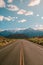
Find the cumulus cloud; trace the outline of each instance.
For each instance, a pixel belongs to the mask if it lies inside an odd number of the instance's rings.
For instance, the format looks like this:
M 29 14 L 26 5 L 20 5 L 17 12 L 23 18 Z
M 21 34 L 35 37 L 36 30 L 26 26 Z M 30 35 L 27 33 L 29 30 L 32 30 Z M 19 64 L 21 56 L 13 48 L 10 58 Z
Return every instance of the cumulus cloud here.
M 33 12 L 29 11 L 25 13 L 26 16 L 31 15 L 33 15 Z
M 13 21 L 19 17 L 15 17 L 7 16 L 9 17 L 1 16 L 0 14 L 0 21 L 6 20 L 7 21 Z
M 43 17 L 40 18 L 43 19 Z
M 25 14 L 26 12 L 27 11 L 22 9 L 18 11 L 17 14 Z
M 23 23 L 26 22 L 26 19 L 23 19 L 17 22 L 21 23 L 19 22 Z
M 12 4 L 6 6 L 9 7 L 7 9 L 11 11 L 18 11 L 20 9 L 15 5 L 10 5 Z
M 4 30 L 0 28 L 0 32 L 4 31 Z
M 32 6 L 39 5 L 40 4 L 40 0 L 31 0 L 31 1 L 28 5 L 28 6 Z
M 29 15 L 33 15 L 33 12 L 31 11 L 27 11 L 23 9 L 22 9 L 18 11 L 17 14 L 21 15 L 25 14 L 24 15 L 28 16 Z
M 43 30 L 43 25 L 39 24 L 41 25 L 36 24 L 38 25 L 35 25 L 34 29 L 37 30 Z
M 12 17 L 8 16 L 9 17 L 4 17 L 4 20 L 11 21 L 12 19 Z
M 4 0 L 0 0 L 0 8 L 5 7 L 6 7 Z
M 5 16 L 1 16 L 0 14 L 0 21 L 3 21 L 4 17 Z
M 15 28 L 16 32 L 18 30 L 25 30 L 27 28 Z
M 11 3 L 13 2 L 13 0 L 9 0 L 6 2 Z
M 39 14 L 35 15 L 38 16 L 39 16 Z

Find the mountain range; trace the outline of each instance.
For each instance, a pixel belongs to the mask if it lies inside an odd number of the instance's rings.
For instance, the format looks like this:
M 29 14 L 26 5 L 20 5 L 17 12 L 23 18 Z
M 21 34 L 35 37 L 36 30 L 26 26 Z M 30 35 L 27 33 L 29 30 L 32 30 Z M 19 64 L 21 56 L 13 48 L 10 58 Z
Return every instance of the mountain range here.
M 43 30 L 35 30 L 31 28 L 27 28 L 29 29 L 19 30 L 8 30 L 0 31 L 0 36 L 9 37 L 20 37 L 18 36 L 27 37 L 34 37 L 43 36 Z

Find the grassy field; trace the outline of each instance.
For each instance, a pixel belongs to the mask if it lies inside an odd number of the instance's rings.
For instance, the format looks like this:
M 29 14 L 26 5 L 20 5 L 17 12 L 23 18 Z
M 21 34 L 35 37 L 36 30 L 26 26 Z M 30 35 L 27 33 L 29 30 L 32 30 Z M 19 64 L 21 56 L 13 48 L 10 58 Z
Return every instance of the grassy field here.
M 10 39 L 2 37 L 0 37 L 0 47 L 2 47 L 9 44 L 14 41 L 16 41 L 14 39 Z
M 33 38 L 29 38 L 28 40 L 32 42 L 36 43 L 40 45 L 43 45 L 43 37 L 37 37 Z

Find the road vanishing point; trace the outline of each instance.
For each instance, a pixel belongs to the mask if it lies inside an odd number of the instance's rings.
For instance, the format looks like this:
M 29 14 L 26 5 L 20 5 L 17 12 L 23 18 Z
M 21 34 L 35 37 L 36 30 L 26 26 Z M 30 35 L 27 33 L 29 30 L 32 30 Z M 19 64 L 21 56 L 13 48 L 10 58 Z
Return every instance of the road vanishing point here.
M 43 65 L 43 47 L 40 46 L 29 41 L 23 39 L 19 39 L 17 40 L 14 42 L 13 42 L 10 44 L 0 49 L 0 65 Z

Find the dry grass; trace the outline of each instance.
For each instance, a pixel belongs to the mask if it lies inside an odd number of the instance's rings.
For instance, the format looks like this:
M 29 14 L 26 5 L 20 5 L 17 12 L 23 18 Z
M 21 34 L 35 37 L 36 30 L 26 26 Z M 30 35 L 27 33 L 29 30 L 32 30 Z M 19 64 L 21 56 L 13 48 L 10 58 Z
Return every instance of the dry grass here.
M 11 43 L 11 42 L 16 41 L 14 39 L 10 39 L 2 37 L 0 37 L 0 47 L 4 46 Z
M 42 45 L 43 45 L 43 38 L 36 37 L 34 38 L 29 38 L 28 40 L 35 43 Z

